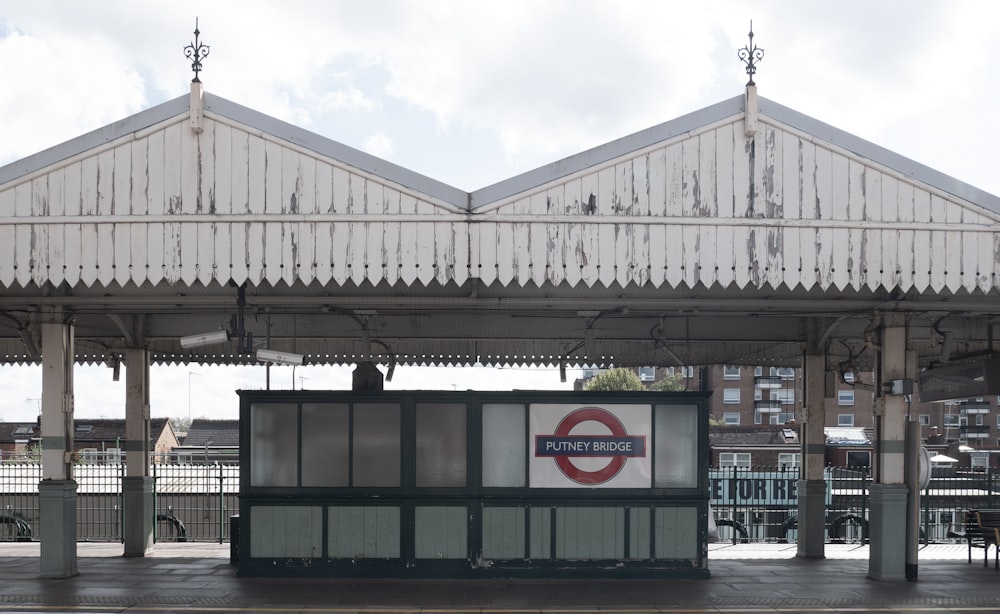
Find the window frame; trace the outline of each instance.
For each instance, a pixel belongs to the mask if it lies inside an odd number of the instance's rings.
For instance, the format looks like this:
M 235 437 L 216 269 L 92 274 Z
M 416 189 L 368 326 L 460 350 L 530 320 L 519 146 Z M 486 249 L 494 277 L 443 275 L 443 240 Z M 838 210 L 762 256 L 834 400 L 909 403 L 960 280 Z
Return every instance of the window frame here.
M 718 459 L 718 468 L 752 468 L 752 457 L 751 453 L 745 452 L 720 452 Z M 728 461 L 724 461 L 724 457 L 728 457 Z

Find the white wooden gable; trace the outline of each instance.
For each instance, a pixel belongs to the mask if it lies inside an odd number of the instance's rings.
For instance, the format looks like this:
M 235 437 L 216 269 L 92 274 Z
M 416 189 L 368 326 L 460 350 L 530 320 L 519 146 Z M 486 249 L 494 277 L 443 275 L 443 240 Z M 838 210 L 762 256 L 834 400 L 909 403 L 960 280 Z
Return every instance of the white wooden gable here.
M 399 184 L 212 111 L 208 107 L 199 132 L 192 131 L 186 109 L 142 130 L 124 135 L 0 185 L 0 285 L 21 284 L 118 285 L 241 283 L 259 284 L 400 282 L 404 284 L 463 281 L 467 273 L 468 243 L 464 208 Z
M 747 137 L 743 109 L 731 116 L 693 128 L 572 173 L 482 204 L 477 210 L 478 248 L 472 256 L 484 283 L 620 285 L 757 288 L 887 290 L 949 292 L 995 291 L 1000 264 L 1000 217 L 995 196 L 976 194 L 994 209 L 970 201 L 765 114 L 775 104 L 763 104 L 756 133 Z
M 839 317 L 827 338 L 856 339 L 886 301 L 912 315 L 911 329 L 951 330 L 970 352 L 991 349 L 1000 255 L 1000 199 L 762 98 L 755 104 L 752 92 L 470 193 L 452 187 L 222 99 L 195 92 L 0 169 L 0 308 L 12 322 L 0 328 L 0 361 L 29 361 L 21 336 L 42 305 L 65 307 L 86 332 L 77 360 L 100 361 L 138 338 L 125 329 L 142 319 L 141 337 L 158 362 L 247 362 L 233 347 L 180 351 L 178 337 L 219 326 L 233 315 L 234 286 L 246 286 L 249 306 L 269 316 L 255 324 L 272 348 L 307 353 L 313 363 L 351 363 L 363 358 L 403 364 L 796 364 L 808 327 Z M 910 342 L 925 365 L 939 353 L 937 331 Z M 856 352 L 841 342 L 830 361 L 857 360 Z M 374 349 L 359 327 L 364 323 L 380 344 Z
M 209 96 L 199 133 L 192 129 L 187 108 L 176 104 L 172 115 L 6 181 L 0 187 L 0 285 L 108 285 L 244 283 L 259 284 L 462 284 L 474 277 L 486 284 L 620 286 L 800 288 L 988 292 L 995 289 L 1000 250 L 997 211 L 960 197 L 782 121 L 783 108 L 763 101 L 757 132 L 748 138 L 741 98 L 709 110 L 718 117 L 697 126 L 698 113 L 625 140 L 636 148 L 577 170 L 567 163 L 540 170 L 563 175 L 498 197 L 498 192 L 531 181 L 532 173 L 468 195 L 410 173 L 411 186 L 392 178 L 401 170 L 353 151 L 369 171 L 333 156 L 348 149 L 330 142 L 314 149 L 296 142 L 301 131 Z M 278 136 L 242 119 L 275 126 Z M 379 165 L 395 171 L 378 175 Z M 613 146 L 593 151 L 597 158 Z

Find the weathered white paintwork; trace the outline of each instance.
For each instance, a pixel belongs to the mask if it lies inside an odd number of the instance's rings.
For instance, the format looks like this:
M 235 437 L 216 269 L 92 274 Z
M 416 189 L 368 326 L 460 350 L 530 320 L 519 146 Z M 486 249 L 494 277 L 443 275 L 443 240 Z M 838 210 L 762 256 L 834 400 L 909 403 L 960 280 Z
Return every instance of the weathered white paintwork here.
M 921 292 L 994 291 L 1000 269 L 1000 215 L 761 114 L 750 138 L 742 113 L 474 207 L 427 194 L 207 110 L 195 130 L 185 112 L 0 185 L 0 286 L 61 285 L 254 283 L 259 284 L 460 284 L 477 277 L 483 284 L 690 287 L 884 289 Z

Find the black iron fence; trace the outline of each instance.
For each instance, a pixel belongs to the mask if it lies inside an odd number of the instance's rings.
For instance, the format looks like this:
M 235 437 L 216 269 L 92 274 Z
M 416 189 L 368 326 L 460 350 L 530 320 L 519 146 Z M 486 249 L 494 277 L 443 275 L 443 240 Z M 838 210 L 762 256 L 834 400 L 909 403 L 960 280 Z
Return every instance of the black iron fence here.
M 215 541 L 221 543 L 229 539 L 229 517 L 238 513 L 239 467 L 234 464 L 194 464 L 152 465 L 155 518 L 154 538 L 158 541 Z M 125 464 L 111 463 L 106 464 L 78 464 L 74 466 L 74 478 L 77 483 L 77 537 L 79 541 L 123 541 L 122 479 L 126 474 Z M 0 463 L 0 541 L 39 539 L 40 532 L 37 486 L 42 476 L 41 464 L 36 463 Z
M 720 541 L 782 542 L 797 540 L 797 495 L 798 469 L 751 468 L 730 467 L 710 471 L 710 496 Z M 991 468 L 985 471 L 961 471 L 950 469 L 934 469 L 929 484 L 920 493 L 921 540 L 925 543 L 954 541 L 953 531 L 962 531 L 966 510 L 1000 507 L 1000 474 Z M 867 537 L 870 502 L 869 495 L 872 479 L 865 467 L 838 468 L 830 467 L 825 470 L 827 542 L 863 542 Z
M 238 513 L 239 465 L 212 462 L 205 464 L 154 464 L 151 470 L 156 518 L 154 537 L 158 541 L 229 541 L 229 517 Z M 798 469 L 748 468 L 736 467 L 710 470 L 710 496 L 720 540 L 765 542 L 796 541 Z M 1000 507 L 1000 471 L 969 472 L 936 469 L 928 487 L 921 492 L 921 538 L 926 542 L 942 542 L 955 539 L 948 534 L 961 528 L 967 509 Z M 79 541 L 122 541 L 122 479 L 125 475 L 125 464 L 75 464 L 73 477 L 77 482 L 77 533 Z M 872 481 L 865 468 L 829 468 L 825 471 L 827 539 L 832 542 L 861 542 L 866 538 L 869 513 L 869 488 Z M 40 463 L 0 463 L 0 541 L 37 540 L 40 534 L 37 487 L 42 475 Z

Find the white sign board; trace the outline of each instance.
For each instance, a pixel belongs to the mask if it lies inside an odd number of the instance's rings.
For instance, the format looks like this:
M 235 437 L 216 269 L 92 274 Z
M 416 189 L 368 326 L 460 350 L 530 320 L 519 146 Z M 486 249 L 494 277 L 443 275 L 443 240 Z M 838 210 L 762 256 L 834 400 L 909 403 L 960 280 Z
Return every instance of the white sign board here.
M 580 404 L 532 404 L 530 408 L 529 443 L 530 458 L 529 469 L 529 486 L 535 488 L 650 488 L 652 459 L 651 406 L 630 404 L 592 405 Z

